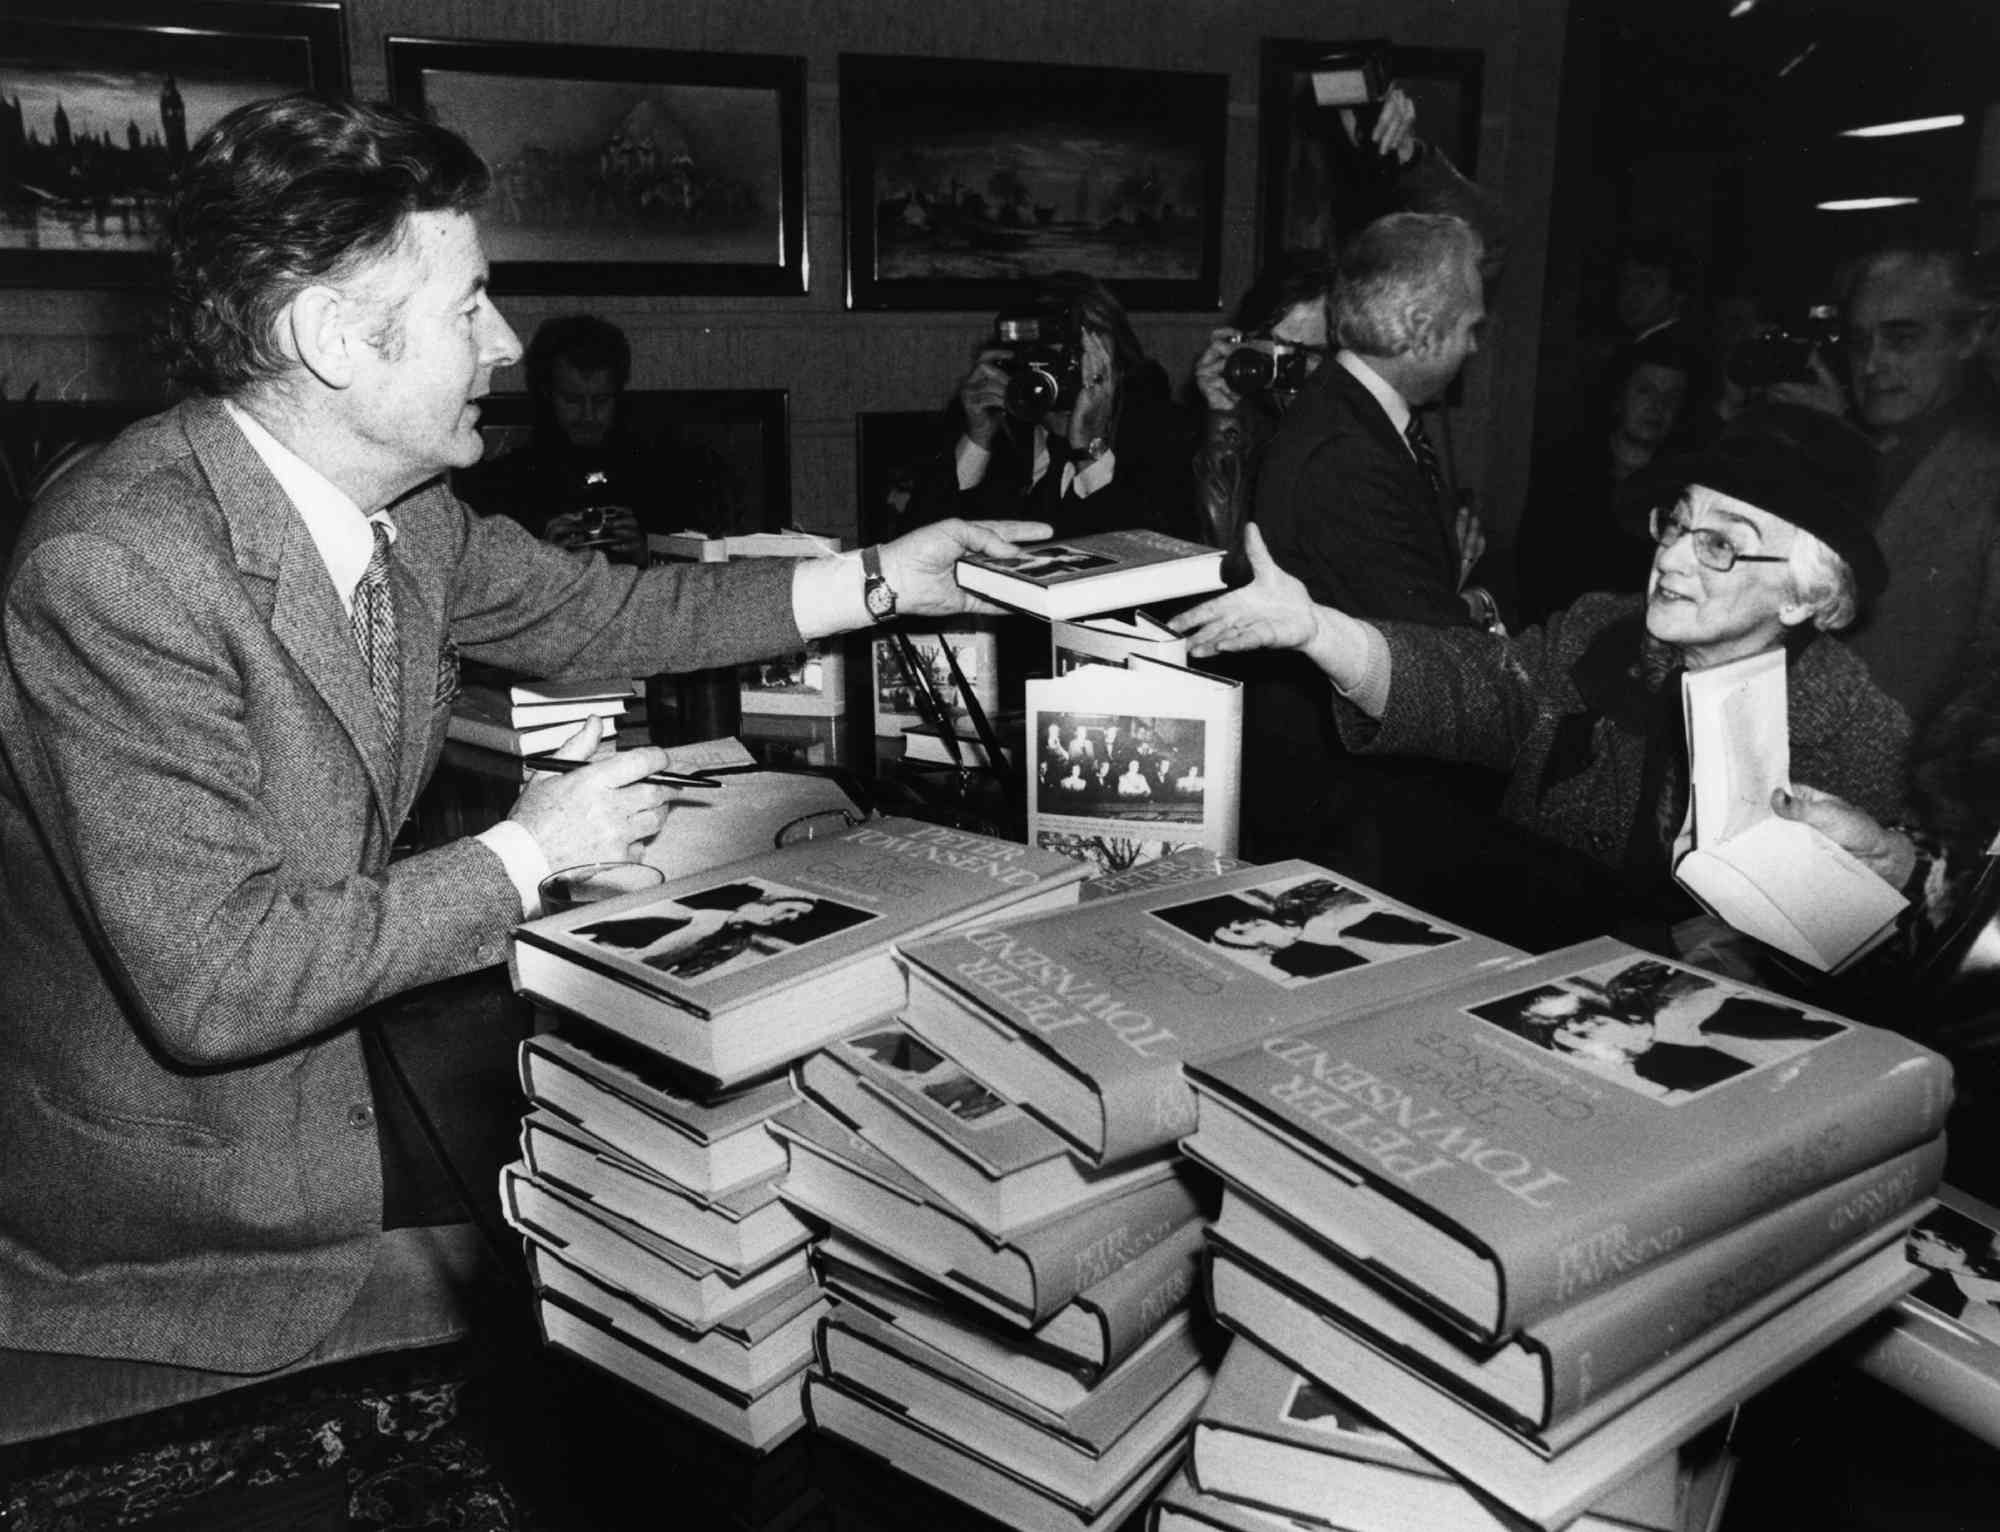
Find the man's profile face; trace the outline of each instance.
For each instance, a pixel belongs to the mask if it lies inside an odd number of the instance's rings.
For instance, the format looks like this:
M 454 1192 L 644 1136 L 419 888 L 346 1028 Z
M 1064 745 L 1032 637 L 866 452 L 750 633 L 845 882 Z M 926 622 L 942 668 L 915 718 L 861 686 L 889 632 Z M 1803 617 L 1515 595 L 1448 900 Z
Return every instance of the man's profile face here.
M 1846 342 L 1851 360 L 1856 407 L 1864 423 L 1875 429 L 1894 428 L 1920 420 L 1955 399 L 1963 388 L 1980 339 L 1976 326 L 1963 323 L 1948 278 L 1934 265 L 1898 261 L 1871 272 L 1856 289 L 1847 314 Z
M 581 371 L 564 358 L 553 362 L 550 377 L 550 403 L 555 421 L 571 444 L 580 447 L 600 447 L 608 435 L 614 420 L 619 393 L 611 372 L 607 370 Z
M 520 341 L 487 296 L 487 262 L 471 216 L 432 210 L 410 215 L 398 244 L 357 275 L 349 287 L 358 304 L 380 316 L 369 335 L 355 337 L 352 382 L 339 395 L 346 428 L 356 437 L 376 476 L 407 490 L 447 469 L 475 464 L 483 453 L 477 401 L 489 391 L 492 370 L 520 359 Z

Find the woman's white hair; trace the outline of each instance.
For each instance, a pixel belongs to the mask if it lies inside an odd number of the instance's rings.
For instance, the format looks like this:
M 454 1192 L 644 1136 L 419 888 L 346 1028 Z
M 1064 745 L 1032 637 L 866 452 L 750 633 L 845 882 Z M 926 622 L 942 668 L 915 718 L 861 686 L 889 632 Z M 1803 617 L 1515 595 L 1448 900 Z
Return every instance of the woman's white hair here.
M 1817 536 L 1793 525 L 1794 537 L 1787 558 L 1796 600 L 1810 607 L 1812 624 L 1821 631 L 1839 631 L 1854 622 L 1859 605 L 1857 584 L 1850 563 Z

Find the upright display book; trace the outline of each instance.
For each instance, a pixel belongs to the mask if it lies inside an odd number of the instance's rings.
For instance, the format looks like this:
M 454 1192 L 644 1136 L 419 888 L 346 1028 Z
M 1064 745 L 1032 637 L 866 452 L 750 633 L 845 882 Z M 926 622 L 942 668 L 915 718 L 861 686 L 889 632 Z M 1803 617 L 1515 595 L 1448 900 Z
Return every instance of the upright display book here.
M 1038 1324 L 1119 1268 L 1207 1215 L 1198 1178 L 1193 1172 L 1138 1185 L 1120 1195 L 1018 1232 L 1005 1242 L 992 1238 L 946 1205 L 920 1181 L 812 1104 L 803 1102 L 776 1119 L 774 1130 L 785 1140 L 791 1157 L 782 1195 L 818 1219 L 945 1284 L 1018 1325 Z
M 1095 871 L 1116 872 L 1192 845 L 1233 857 L 1238 849 L 1244 689 L 1226 677 L 1135 658 L 1129 667 L 1090 665 L 1053 679 L 1030 678 L 1025 684 L 1026 748 L 1023 759 L 1034 763 L 1028 794 L 1029 843 L 1088 859 Z
M 1194 1100 L 1182 1073 L 1184 1063 L 1231 1051 L 1266 1033 L 1407 998 L 1519 954 L 1516 950 L 1413 909 L 1306 861 L 1240 868 L 1204 884 L 1175 885 L 1085 905 L 1060 917 L 984 922 L 901 946 L 911 970 L 906 1023 L 927 1041 L 1057 1131 L 1088 1163 L 1103 1167 L 1155 1152 L 1194 1128 Z
M 1681 1252 L 1556 1314 L 1495 1348 L 1472 1350 L 1407 1307 L 1304 1232 L 1289 1217 L 1230 1186 L 1210 1238 L 1292 1278 L 1388 1352 L 1501 1419 L 1531 1433 L 1569 1420 L 1629 1380 L 1662 1375 L 1679 1356 L 1760 1299 L 1858 1240 L 1879 1241 L 1916 1220 L 1937 1185 L 1945 1160 L 1941 1136 Z
M 983 1230 L 998 1238 L 1146 1182 L 1176 1175 L 1171 1151 L 1120 1169 L 1094 1172 L 1079 1164 L 1049 1127 L 999 1096 L 901 1024 L 894 1021 L 828 1045 L 798 1066 L 801 1089 L 880 1151 L 912 1173 Z
M 1902 1037 L 1601 938 L 1487 972 L 1417 1001 L 1344 1021 L 1280 1030 L 1190 1068 L 1201 1120 L 1185 1148 L 1223 1176 L 1300 1219 L 1314 1233 L 1481 1343 L 1521 1332 L 1716 1235 L 1925 1142 L 1939 1134 L 1953 1093 L 1950 1067 L 1939 1055 Z
M 815 1232 L 777 1196 L 777 1176 L 708 1201 L 585 1134 L 545 1110 L 532 1110 L 523 1120 L 520 1138 L 522 1159 L 539 1182 L 629 1219 L 740 1278 L 809 1242 Z
M 1020 913 L 1074 904 L 1084 869 L 1067 858 L 994 838 L 914 820 L 887 818 L 866 822 L 834 837 L 802 841 L 717 868 L 671 880 L 663 887 L 527 922 L 517 929 L 510 956 L 514 983 L 522 992 L 630 1038 L 723 1085 L 785 1065 L 830 1040 L 898 1009 L 904 998 L 904 978 L 889 944 L 1009 910 Z
M 1337 1517 L 1345 1532 L 1516 1532 L 1519 1525 L 1337 1392 L 1292 1368 L 1262 1346 L 1241 1335 L 1232 1342 L 1195 1424 L 1188 1470 L 1192 1485 L 1201 1491 L 1318 1523 Z M 1683 1450 L 1664 1454 L 1643 1467 L 1572 1524 L 1571 1532 L 1676 1532 L 1706 1524 L 1706 1513 L 1728 1457 L 1721 1431 L 1710 1431 Z
M 1906 1244 L 1907 1258 L 1921 1271 L 1920 1285 L 1877 1323 L 1857 1337 L 1852 1356 L 1860 1370 L 1933 1410 L 1937 1415 L 2000 1448 L 2000 1210 L 1952 1186 L 1940 1189 L 1939 1205 L 1911 1231 Z
M 813 1426 L 1018 1532 L 1116 1532 L 1173 1471 L 1185 1453 L 1185 1436 L 1176 1436 L 1110 1500 L 1093 1511 L 1080 1508 L 1047 1489 L 1037 1476 L 1011 1470 L 966 1448 L 959 1441 L 913 1419 L 893 1405 L 812 1370 L 806 1374 L 805 1408 Z
M 538 1293 L 553 1296 L 574 1313 L 590 1318 L 602 1329 L 626 1336 L 674 1365 L 699 1374 L 740 1395 L 759 1395 L 786 1378 L 793 1378 L 813 1358 L 816 1330 L 830 1306 L 816 1284 L 806 1277 L 702 1331 L 689 1330 L 668 1315 L 578 1269 L 532 1242 L 527 1251 L 531 1277 Z
M 876 634 L 870 644 L 874 706 L 874 732 L 881 737 L 894 737 L 930 722 L 917 698 L 925 683 L 940 701 L 953 728 L 966 738 L 976 738 L 967 702 L 953 675 L 953 661 L 979 706 L 991 719 L 999 708 L 999 671 L 996 618 L 968 616 L 950 619 L 898 620 L 897 628 L 910 639 L 910 650 L 924 674 L 912 674 L 902 646 L 893 634 Z
M 721 1094 L 702 1090 L 702 1082 L 649 1050 L 609 1033 L 575 1028 L 524 1038 L 519 1051 L 520 1081 L 528 1098 L 621 1153 L 710 1200 L 780 1174 L 787 1164 L 783 1148 L 767 1129 L 767 1119 L 799 1099 L 791 1075 L 781 1073 Z
M 1814 969 L 1835 972 L 1871 950 L 1890 934 L 1907 902 L 1895 889 L 1820 831 L 1803 823 L 1779 818 L 1771 807 L 1773 791 L 1790 783 L 1786 654 L 1781 648 L 1719 666 L 1684 672 L 1682 681 L 1690 776 L 1690 847 L 1676 858 L 1676 880 L 1719 919 Z
M 1842 1339 L 1892 1304 L 1918 1280 L 1895 1241 L 1856 1260 L 1657 1388 L 1610 1414 L 1599 1426 L 1560 1450 L 1507 1429 L 1362 1340 L 1335 1312 L 1320 1310 L 1283 1278 L 1218 1250 L 1210 1265 L 1210 1305 L 1223 1322 L 1343 1393 L 1390 1430 L 1515 1513 L 1551 1531 L 1566 1526 L 1641 1469 L 1694 1438 L 1735 1406 Z
M 1023 544 L 1013 556 L 972 555 L 958 561 L 955 575 L 961 588 L 1009 607 L 1050 620 L 1093 616 L 1223 590 L 1222 551 L 1146 529 L 1129 529 Z
M 1157 860 L 1139 863 L 1119 871 L 1100 873 L 1087 880 L 1080 892 L 1080 901 L 1087 902 L 1171 886 L 1182 886 L 1222 875 L 1247 865 L 1239 856 L 1229 856 L 1201 847 L 1184 847 Z
M 1144 610 L 1050 623 L 1051 653 L 1049 675 L 1060 677 L 1084 665 L 1096 664 L 1122 668 L 1135 654 L 1181 667 L 1188 663 L 1187 640 Z

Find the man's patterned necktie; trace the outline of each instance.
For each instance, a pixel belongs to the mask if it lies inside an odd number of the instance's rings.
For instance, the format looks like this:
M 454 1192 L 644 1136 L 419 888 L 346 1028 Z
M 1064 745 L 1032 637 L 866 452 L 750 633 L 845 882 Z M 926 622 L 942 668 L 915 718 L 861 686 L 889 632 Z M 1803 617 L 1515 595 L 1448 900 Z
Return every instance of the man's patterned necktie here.
M 1440 461 L 1434 448 L 1418 417 L 1412 414 L 1404 433 L 1427 484 L 1434 498 L 1441 496 L 1445 487 Z
M 393 752 L 398 743 L 401 700 L 401 662 L 389 574 L 391 535 L 388 527 L 380 521 L 373 521 L 374 551 L 354 593 L 351 616 L 353 632 L 367 670 L 374 701 L 386 740 Z

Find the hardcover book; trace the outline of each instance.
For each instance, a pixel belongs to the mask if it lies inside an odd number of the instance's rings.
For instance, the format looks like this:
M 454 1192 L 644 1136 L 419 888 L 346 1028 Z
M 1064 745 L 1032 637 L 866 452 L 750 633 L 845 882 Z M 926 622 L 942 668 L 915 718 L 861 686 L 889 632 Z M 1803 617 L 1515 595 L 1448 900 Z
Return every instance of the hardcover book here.
M 1610 937 L 1518 962 L 1368 1016 L 1280 1031 L 1191 1068 L 1201 1119 L 1185 1148 L 1228 1180 L 1291 1212 L 1313 1232 L 1481 1343 L 1513 1335 L 1726 1230 L 1925 1142 L 1940 1133 L 1952 1094 L 1950 1065 L 1921 1045 L 1641 951 Z
M 466 682 L 453 705 L 455 710 L 521 729 L 577 721 L 594 715 L 613 719 L 624 713 L 635 689 L 631 682 L 616 690 L 605 690 L 616 683 L 596 681 L 570 684 L 542 683 L 540 687 Z
M 1941 1136 L 1682 1251 L 1549 1317 L 1491 1350 L 1467 1350 L 1462 1336 L 1445 1333 L 1367 1279 L 1361 1270 L 1314 1240 L 1286 1215 L 1229 1186 L 1211 1239 L 1293 1279 L 1383 1349 L 1511 1425 L 1535 1433 L 1568 1420 L 1628 1380 L 1661 1376 L 1719 1325 L 1856 1240 L 1875 1240 L 1915 1220 L 1938 1182 L 1945 1160 Z
M 741 1395 L 760 1395 L 779 1382 L 795 1376 L 813 1357 L 816 1331 L 830 1305 L 808 1276 L 701 1331 L 690 1330 L 663 1312 L 595 1278 L 531 1242 L 527 1250 L 530 1274 L 538 1293 L 555 1296 L 564 1307 L 613 1333 L 624 1335 L 669 1362 Z
M 496 712 L 489 712 L 476 700 L 461 698 L 446 717 L 446 737 L 461 743 L 520 757 L 543 754 L 561 747 L 585 725 L 582 718 L 569 718 L 551 722 L 516 723 Z M 607 713 L 606 741 L 611 741 L 616 719 Z
M 2000 1210 L 1954 1187 L 1940 1189 L 1939 1205 L 1909 1233 L 1906 1256 L 1920 1272 L 1920 1285 L 1877 1323 L 1857 1337 L 1852 1356 L 1862 1371 L 1933 1410 L 1936 1414 L 1996 1447 L 2000 1445 Z
M 1071 619 L 1109 613 L 1224 589 L 1222 551 L 1146 529 L 1127 529 L 1024 544 L 1010 557 L 974 555 L 960 559 L 956 567 L 957 583 L 966 591 L 1045 619 Z
M 1229 678 L 1137 658 L 1128 667 L 1086 666 L 1054 679 L 1030 678 L 1025 684 L 1025 760 L 1034 762 L 1028 798 L 1029 843 L 1088 859 L 1094 871 L 1116 872 L 1192 845 L 1233 857 L 1238 848 L 1244 689 Z
M 1068 859 L 1010 842 L 920 821 L 884 818 L 676 879 L 656 889 L 529 921 L 516 930 L 510 958 L 516 988 L 658 1051 L 704 1077 L 729 1085 L 783 1065 L 902 1006 L 905 982 L 889 943 L 1010 910 L 1021 913 L 1074 903 L 1084 870 Z
M 791 1075 L 780 1073 L 725 1092 L 705 1091 L 699 1078 L 678 1069 L 657 1054 L 609 1033 L 578 1028 L 524 1038 L 518 1051 L 522 1086 L 529 1099 L 622 1154 L 710 1200 L 782 1173 L 786 1165 L 785 1151 L 766 1126 L 768 1119 L 799 1099 Z
M 1119 1268 L 1206 1215 L 1198 1174 L 1187 1169 L 1169 1179 L 1142 1183 L 1120 1194 L 997 1240 L 963 1218 L 920 1181 L 812 1103 L 800 1103 L 773 1122 L 790 1153 L 790 1169 L 780 1188 L 785 1198 L 850 1237 L 874 1246 L 1018 1325 L 1038 1324 Z
M 867 1397 L 886 1403 L 905 1419 L 937 1433 L 985 1461 L 1029 1479 L 1082 1514 L 1094 1514 L 1113 1499 L 1167 1447 L 1183 1438 L 1212 1381 L 1212 1369 L 1199 1361 L 1165 1386 L 1116 1435 L 1100 1440 L 1049 1428 L 1005 1407 L 946 1372 L 923 1365 L 878 1342 L 873 1332 L 832 1319 L 821 1329 L 821 1364 L 826 1374 Z
M 1073 621 L 1055 621 L 1050 624 L 1051 658 L 1049 675 L 1060 677 L 1081 666 L 1093 664 L 1121 667 L 1135 654 L 1181 667 L 1188 663 L 1186 640 L 1142 609 Z
M 744 666 L 740 672 L 740 705 L 742 713 L 829 718 L 842 716 L 846 709 L 846 672 L 844 651 L 840 639 L 814 640 L 801 650 Z
M 1019 1532 L 1114 1532 L 1157 1489 L 1185 1455 L 1185 1435 L 1177 1435 L 1111 1499 L 1091 1513 L 1050 1492 L 1035 1475 L 1022 1474 L 972 1452 L 956 1440 L 908 1416 L 894 1406 L 811 1370 L 806 1373 L 805 1408 L 813 1426 Z
M 1187 1311 L 1196 1286 L 1205 1225 L 1197 1219 L 1120 1266 L 1040 1322 L 1027 1327 L 987 1306 L 965 1304 L 963 1288 L 896 1260 L 878 1248 L 833 1231 L 815 1247 L 814 1260 L 827 1291 L 913 1328 L 942 1324 L 952 1330 L 976 1328 L 1014 1355 L 1018 1377 L 1039 1379 L 1035 1386 L 1052 1399 L 1070 1398 L 1074 1389 L 1092 1387 L 1108 1371 L 1121 1365 Z
M 1869 1252 L 1852 1252 L 1850 1264 L 1806 1289 L 1731 1341 L 1693 1362 L 1677 1376 L 1615 1410 L 1591 1430 L 1562 1447 L 1514 1432 L 1367 1343 L 1336 1312 L 1321 1309 L 1284 1278 L 1218 1249 L 1210 1261 L 1210 1306 L 1223 1322 L 1340 1391 L 1389 1429 L 1520 1516 L 1551 1530 L 1564 1527 L 1645 1466 L 1689 1441 L 1741 1402 L 1839 1341 L 1893 1303 L 1917 1281 L 1896 1241 Z
M 1156 1152 L 1194 1128 L 1194 1101 L 1182 1065 L 1235 1049 L 1268 1032 L 1411 997 L 1518 952 L 1410 908 L 1308 862 L 1294 860 L 1239 869 L 1208 882 L 1166 887 L 1082 906 L 1059 917 L 985 922 L 901 945 L 911 973 L 905 1021 L 913 1031 L 1057 1131 L 1090 1164 L 1102 1167 Z
M 1001 1097 L 897 1021 L 829 1045 L 799 1065 L 800 1087 L 853 1131 L 919 1179 L 982 1230 L 998 1238 L 1149 1181 L 1176 1174 L 1172 1151 L 1115 1170 L 1093 1171 L 1080 1164 L 1047 1126 Z
M 540 1109 L 524 1117 L 520 1140 L 523 1161 L 539 1182 L 630 1220 L 712 1263 L 740 1279 L 809 1242 L 815 1231 L 777 1196 L 777 1176 L 707 1201 Z
M 539 1183 L 517 1162 L 500 1171 L 502 1211 L 508 1223 L 524 1237 L 611 1286 L 621 1289 L 693 1330 L 705 1330 L 770 1295 L 793 1286 L 811 1271 L 804 1247 L 741 1279 L 625 1218 Z
M 1337 1519 L 1344 1532 L 1517 1532 L 1518 1524 L 1335 1391 L 1295 1370 L 1256 1342 L 1241 1336 L 1232 1341 L 1194 1427 L 1188 1471 L 1192 1486 L 1206 1493 L 1320 1524 Z M 1730 1461 L 1722 1430 L 1712 1429 L 1680 1451 L 1669 1452 L 1644 1466 L 1571 1524 L 1571 1532 L 1675 1532 L 1706 1525 Z
M 1087 880 L 1080 890 L 1080 901 L 1087 902 L 1165 887 L 1195 883 L 1233 871 L 1248 864 L 1239 858 L 1201 847 L 1184 847 L 1156 860 L 1136 864 L 1120 871 L 1100 873 Z

